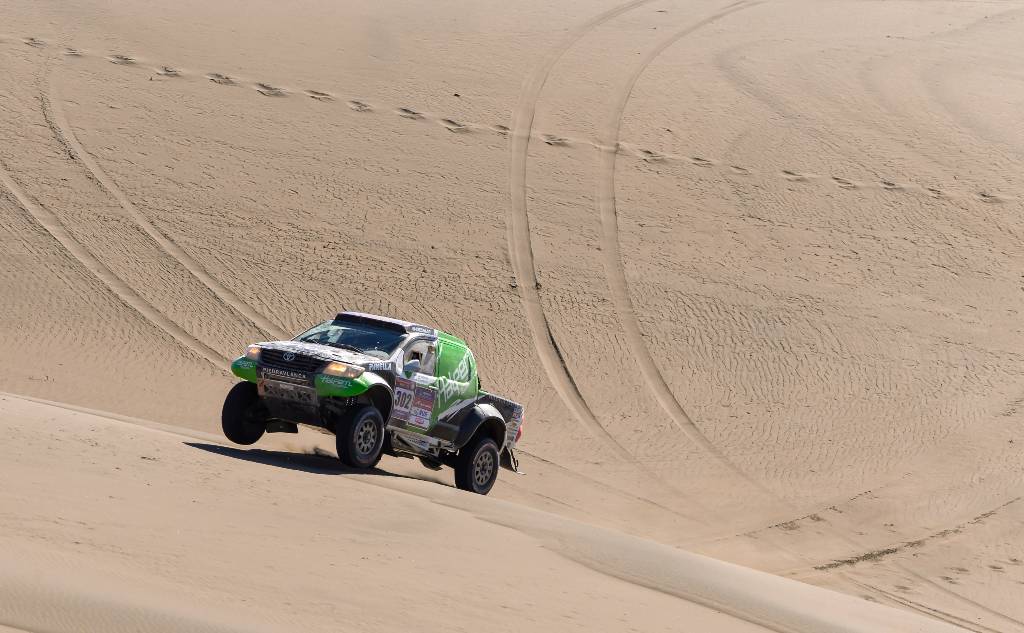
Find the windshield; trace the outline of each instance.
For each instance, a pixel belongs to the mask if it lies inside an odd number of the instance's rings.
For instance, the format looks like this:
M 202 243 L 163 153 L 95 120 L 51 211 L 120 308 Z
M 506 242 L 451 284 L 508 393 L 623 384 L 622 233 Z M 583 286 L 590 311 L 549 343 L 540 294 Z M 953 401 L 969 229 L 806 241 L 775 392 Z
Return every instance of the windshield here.
M 327 321 L 298 336 L 292 340 L 319 344 L 362 352 L 383 359 L 388 359 L 405 337 L 404 333 L 395 330 L 364 323 L 342 323 L 335 321 Z

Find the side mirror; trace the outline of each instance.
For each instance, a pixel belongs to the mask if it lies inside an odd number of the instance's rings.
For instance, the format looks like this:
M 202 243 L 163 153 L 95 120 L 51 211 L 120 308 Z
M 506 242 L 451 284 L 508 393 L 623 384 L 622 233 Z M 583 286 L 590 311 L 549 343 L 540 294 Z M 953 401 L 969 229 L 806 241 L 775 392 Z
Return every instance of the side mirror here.
M 415 359 L 405 362 L 403 370 L 406 373 L 420 373 L 421 368 L 421 364 L 418 359 Z

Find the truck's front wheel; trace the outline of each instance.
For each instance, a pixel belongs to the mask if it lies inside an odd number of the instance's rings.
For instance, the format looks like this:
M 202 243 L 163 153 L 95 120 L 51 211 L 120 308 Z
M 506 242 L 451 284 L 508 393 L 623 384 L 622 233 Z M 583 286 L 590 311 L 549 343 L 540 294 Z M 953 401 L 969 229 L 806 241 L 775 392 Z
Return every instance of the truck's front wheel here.
M 222 428 L 225 436 L 233 443 L 244 445 L 251 445 L 260 439 L 266 431 L 265 422 L 256 415 L 256 405 L 259 399 L 257 386 L 250 382 L 244 381 L 235 385 L 229 392 L 225 400 L 222 411 Z
M 384 424 L 382 415 L 374 406 L 368 405 L 353 411 L 337 423 L 335 430 L 338 456 L 344 464 L 351 467 L 365 469 L 374 467 L 381 459 L 384 437 Z
M 455 465 L 455 480 L 457 488 L 478 494 L 485 495 L 491 490 L 498 476 L 499 456 L 497 443 L 491 437 L 480 437 L 459 451 Z

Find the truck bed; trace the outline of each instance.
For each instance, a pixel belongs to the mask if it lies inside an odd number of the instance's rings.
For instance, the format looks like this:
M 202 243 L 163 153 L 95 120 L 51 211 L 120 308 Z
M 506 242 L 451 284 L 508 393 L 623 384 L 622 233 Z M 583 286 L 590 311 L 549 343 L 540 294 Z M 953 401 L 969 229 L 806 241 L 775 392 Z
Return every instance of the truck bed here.
M 483 403 L 490 404 L 498 410 L 506 421 L 506 447 L 510 449 L 514 448 L 517 433 L 523 421 L 523 406 L 500 396 L 481 390 L 479 393 L 478 403 Z

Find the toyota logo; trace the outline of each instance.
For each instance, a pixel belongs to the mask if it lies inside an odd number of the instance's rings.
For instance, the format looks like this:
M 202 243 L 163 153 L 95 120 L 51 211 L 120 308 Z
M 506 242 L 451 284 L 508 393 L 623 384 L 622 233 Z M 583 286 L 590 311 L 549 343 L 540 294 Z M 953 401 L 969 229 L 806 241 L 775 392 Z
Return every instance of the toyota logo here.
M 290 352 L 285 352 L 282 357 L 284 361 L 289 362 L 295 360 L 296 354 L 293 352 L 288 351 Z

